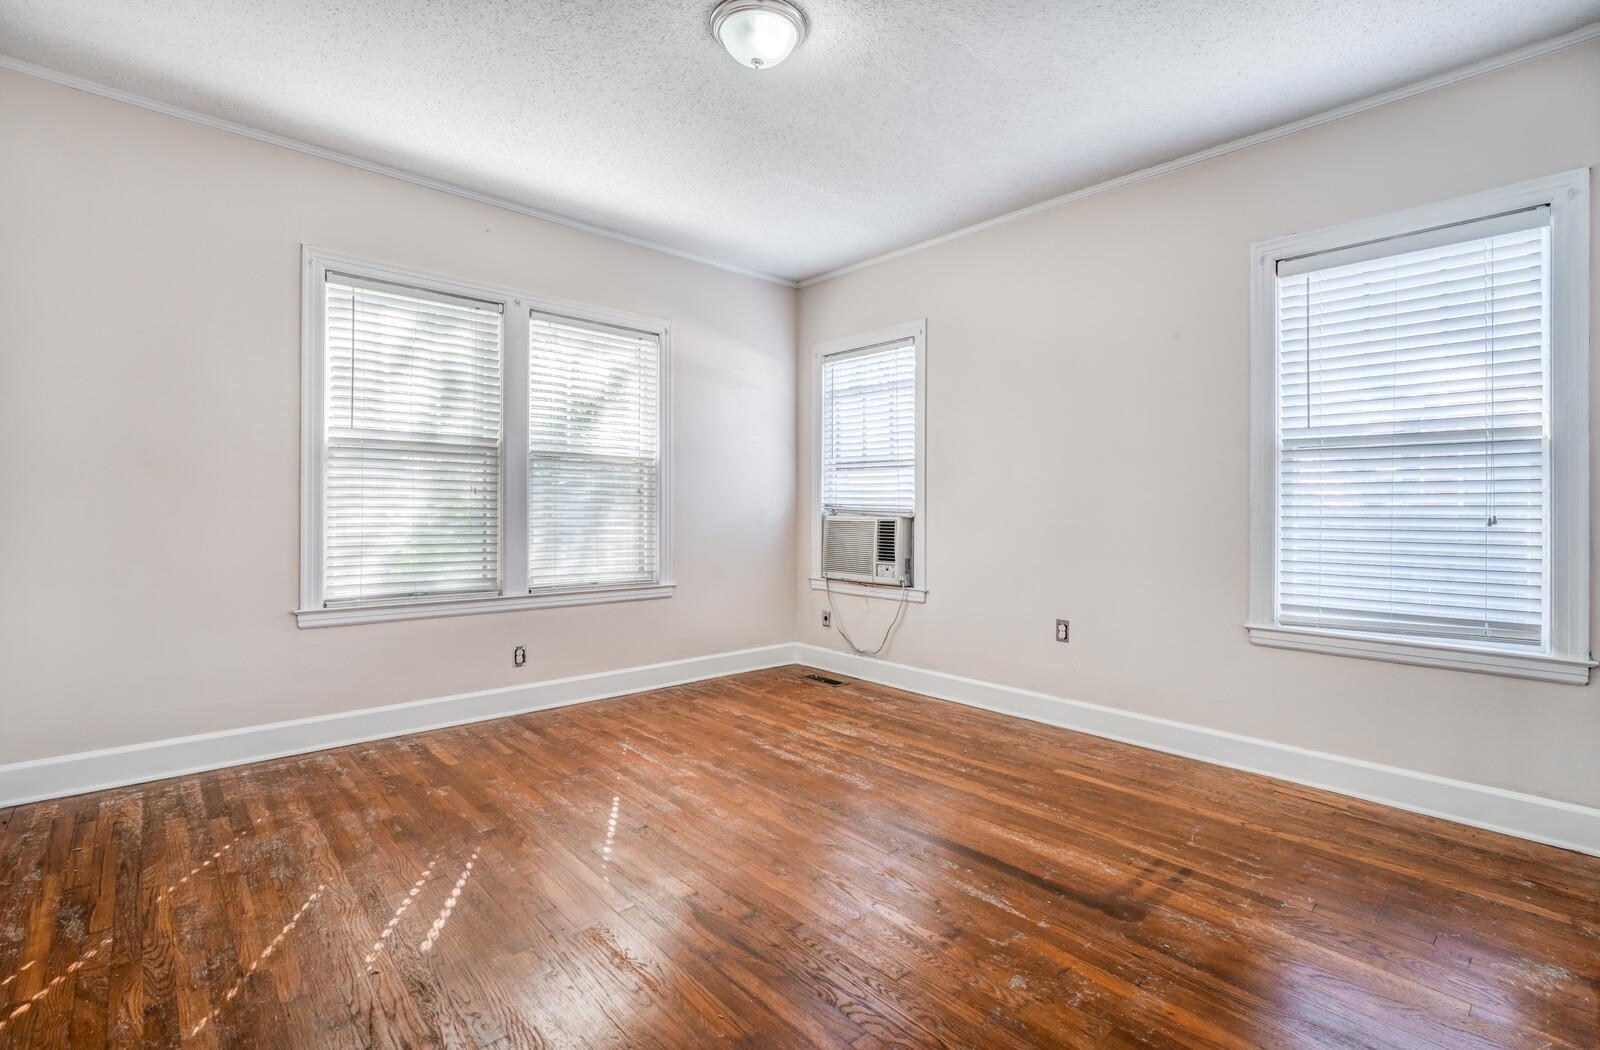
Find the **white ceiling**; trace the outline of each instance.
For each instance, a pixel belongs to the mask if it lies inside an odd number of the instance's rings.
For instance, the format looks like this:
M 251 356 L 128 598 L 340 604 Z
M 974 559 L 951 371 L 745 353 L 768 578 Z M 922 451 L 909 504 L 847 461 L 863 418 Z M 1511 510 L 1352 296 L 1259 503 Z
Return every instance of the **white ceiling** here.
M 0 8 L 0 53 L 101 84 L 389 165 L 733 265 L 791 279 L 805 278 L 1130 171 L 1315 113 L 1569 31 L 1600 17 L 1600 0 L 801 0 L 811 36 L 782 67 L 758 73 L 735 64 L 708 34 L 711 0 L 7 0 Z

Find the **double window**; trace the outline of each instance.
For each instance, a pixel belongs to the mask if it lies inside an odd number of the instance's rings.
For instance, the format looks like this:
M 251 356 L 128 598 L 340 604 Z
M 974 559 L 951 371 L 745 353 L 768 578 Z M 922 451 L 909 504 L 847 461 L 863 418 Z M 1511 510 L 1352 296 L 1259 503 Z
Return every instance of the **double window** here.
M 1367 224 L 1259 245 L 1257 393 L 1257 546 L 1252 638 L 1261 643 L 1569 681 L 1587 679 L 1587 344 L 1584 317 L 1587 175 L 1533 183 Z
M 660 596 L 671 592 L 666 539 L 667 325 L 661 321 L 481 286 L 308 249 L 306 255 L 301 626 Z

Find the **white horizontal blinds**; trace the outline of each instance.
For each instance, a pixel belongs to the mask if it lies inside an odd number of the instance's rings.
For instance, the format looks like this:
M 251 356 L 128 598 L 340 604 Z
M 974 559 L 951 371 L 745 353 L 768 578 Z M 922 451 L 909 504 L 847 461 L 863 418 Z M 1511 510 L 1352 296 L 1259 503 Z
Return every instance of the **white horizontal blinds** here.
M 1355 260 L 1278 279 L 1280 430 L 1278 605 L 1280 623 L 1540 648 L 1545 643 L 1547 478 L 1545 374 L 1548 340 L 1548 211 L 1522 212 L 1519 221 L 1464 225 L 1456 238 L 1432 236 L 1432 246 L 1385 256 L 1369 250 Z
M 327 606 L 415 596 L 490 594 L 499 592 L 501 388 L 501 320 L 499 306 L 327 274 L 325 352 L 327 367 L 323 599 Z
M 822 372 L 822 501 L 825 509 L 904 515 L 914 514 L 916 494 L 916 341 L 909 339 L 863 350 L 825 357 Z
M 533 311 L 530 316 L 529 353 L 528 547 L 530 591 L 557 590 L 657 582 L 659 578 L 661 459 L 661 348 L 659 335 Z

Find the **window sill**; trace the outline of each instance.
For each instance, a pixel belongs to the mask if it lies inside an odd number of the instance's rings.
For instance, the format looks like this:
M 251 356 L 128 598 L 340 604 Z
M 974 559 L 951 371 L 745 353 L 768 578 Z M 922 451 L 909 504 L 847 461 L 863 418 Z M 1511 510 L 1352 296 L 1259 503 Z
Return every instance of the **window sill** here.
M 668 583 L 583 591 L 403 601 L 355 606 L 294 610 L 297 623 L 301 629 L 522 610 L 665 598 L 672 596 L 676 585 Z
M 1469 645 L 1449 645 L 1379 636 L 1270 625 L 1246 624 L 1252 644 L 1282 649 L 1338 655 L 1576 685 L 1588 685 L 1593 660 Z
M 920 588 L 904 588 L 889 586 L 879 586 L 841 581 L 828 581 L 815 576 L 809 580 L 811 590 L 828 591 L 830 582 L 832 594 L 867 597 L 896 602 L 901 601 L 903 595 L 907 604 L 924 604 L 927 599 L 927 590 Z

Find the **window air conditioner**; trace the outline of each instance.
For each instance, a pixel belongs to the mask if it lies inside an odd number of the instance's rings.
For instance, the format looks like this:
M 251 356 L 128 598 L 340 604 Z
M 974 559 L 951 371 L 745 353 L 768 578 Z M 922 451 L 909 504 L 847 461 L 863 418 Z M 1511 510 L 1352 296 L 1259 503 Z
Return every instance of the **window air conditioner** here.
M 823 520 L 822 574 L 825 579 L 903 587 L 912 586 L 912 518 L 908 516 L 888 517 L 843 513 L 828 513 Z

